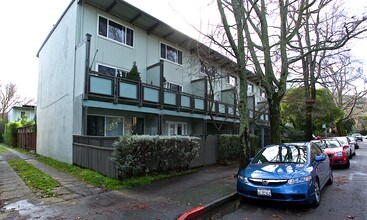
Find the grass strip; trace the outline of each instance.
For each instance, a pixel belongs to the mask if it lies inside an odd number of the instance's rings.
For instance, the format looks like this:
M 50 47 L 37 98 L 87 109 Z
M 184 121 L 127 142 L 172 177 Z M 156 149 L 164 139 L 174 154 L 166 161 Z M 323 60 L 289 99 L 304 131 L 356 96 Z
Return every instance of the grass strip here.
M 2 152 L 6 152 L 8 150 L 0 145 L 0 154 Z
M 103 175 L 95 171 L 88 169 L 58 161 L 48 157 L 38 155 L 36 159 L 41 162 L 58 170 L 64 172 L 68 173 L 81 179 L 86 182 L 98 187 L 102 188 L 106 188 L 110 190 L 114 190 L 125 189 L 150 184 L 154 182 L 166 179 L 180 176 L 196 172 L 196 170 L 190 170 L 181 172 L 177 172 L 168 174 L 159 174 L 152 176 L 148 176 L 136 177 L 128 179 L 122 181 L 110 178 Z
M 19 176 L 23 179 L 27 186 L 31 188 L 31 190 L 38 194 L 39 194 L 44 197 L 52 197 L 58 195 L 52 190 L 60 185 L 57 181 L 56 181 L 50 176 L 39 170 L 32 165 L 23 160 L 9 160 L 8 162 L 11 167 L 17 172 Z
M 162 180 L 181 176 L 197 172 L 198 171 L 194 169 L 180 172 L 176 172 L 165 174 L 150 175 L 138 177 L 134 177 L 129 179 L 123 180 L 122 181 L 107 177 L 95 171 L 66 163 L 51 158 L 36 154 L 30 152 L 23 149 L 17 148 L 13 148 L 19 152 L 33 156 L 37 160 L 45 164 L 58 170 L 72 175 L 94 186 L 111 190 L 117 190 L 124 189 L 146 185 Z

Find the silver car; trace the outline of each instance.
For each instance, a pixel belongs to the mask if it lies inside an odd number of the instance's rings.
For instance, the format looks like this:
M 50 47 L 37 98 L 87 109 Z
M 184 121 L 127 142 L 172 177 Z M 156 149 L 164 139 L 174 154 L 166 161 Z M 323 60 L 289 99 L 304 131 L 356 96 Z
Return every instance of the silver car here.
M 356 154 L 355 144 L 351 141 L 349 137 L 345 136 L 341 137 L 336 137 L 337 140 L 341 143 L 344 150 L 347 151 L 349 159 L 352 159 L 353 155 L 357 155 Z

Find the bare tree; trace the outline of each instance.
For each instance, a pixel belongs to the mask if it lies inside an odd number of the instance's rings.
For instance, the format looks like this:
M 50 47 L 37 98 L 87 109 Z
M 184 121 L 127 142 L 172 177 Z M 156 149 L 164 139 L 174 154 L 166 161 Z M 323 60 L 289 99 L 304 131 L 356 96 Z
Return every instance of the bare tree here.
M 17 105 L 26 105 L 34 102 L 34 100 L 32 99 L 23 98 L 18 94 L 17 89 L 15 84 L 11 83 L 4 85 L 0 83 L 0 110 L 1 118 L 4 122 L 6 119 L 6 115 L 12 106 Z
M 306 106 L 305 117 L 306 124 L 305 131 L 305 139 L 311 139 L 313 132 L 313 120 L 312 116 L 316 98 L 316 84 L 321 76 L 324 67 L 322 64 L 331 54 L 343 52 L 340 48 L 344 48 L 347 42 L 352 39 L 362 35 L 367 29 L 365 24 L 367 17 L 358 18 L 354 16 L 348 17 L 341 4 L 333 0 L 320 0 L 315 3 L 313 7 L 309 7 L 302 19 L 303 26 L 297 34 L 297 38 L 289 43 L 291 50 L 294 54 L 292 60 L 298 60 L 301 62 L 296 62 L 292 68 L 296 73 L 299 72 L 305 89 L 305 102 Z M 337 51 L 339 52 L 328 53 L 328 51 Z M 295 18 L 292 18 L 295 23 Z
M 294 1 L 284 1 L 248 0 L 244 1 L 240 0 L 217 0 L 217 3 L 221 17 L 223 26 L 222 27 L 228 40 L 228 44 L 222 47 L 228 50 L 237 61 L 239 75 L 244 79 L 248 73 L 253 72 L 257 75 L 261 85 L 265 90 L 269 106 L 272 143 L 280 143 L 280 127 L 281 123 L 280 114 L 280 102 L 286 91 L 286 84 L 289 73 L 289 65 L 300 59 L 291 59 L 288 50 L 289 44 L 299 31 L 303 24 L 302 21 L 304 15 L 310 7 L 314 5 L 315 1 L 309 2 L 308 0 Z M 215 36 L 211 36 L 211 39 L 220 45 Z M 246 93 L 246 89 L 240 89 L 240 93 Z M 245 80 L 239 82 L 247 86 Z M 242 104 L 241 108 L 246 107 Z M 240 97 L 245 97 L 241 94 Z
M 338 131 L 340 135 L 347 135 L 343 132 L 342 125 L 343 122 L 356 117 L 358 113 L 355 109 L 357 104 L 367 93 L 367 80 L 366 76 L 363 72 L 363 69 L 360 62 L 351 59 L 351 55 L 345 52 L 331 55 L 324 60 L 322 64 L 324 70 L 321 78 L 323 83 L 323 86 L 329 89 L 333 93 L 334 100 L 338 107 L 344 111 L 344 115 L 343 118 L 336 122 L 337 124 Z

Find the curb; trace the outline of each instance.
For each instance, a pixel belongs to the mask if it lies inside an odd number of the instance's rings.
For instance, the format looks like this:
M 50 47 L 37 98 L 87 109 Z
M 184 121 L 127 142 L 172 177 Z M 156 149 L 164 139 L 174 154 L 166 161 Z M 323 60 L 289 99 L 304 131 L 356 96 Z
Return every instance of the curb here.
M 231 202 L 235 200 L 239 197 L 237 193 L 238 192 L 234 192 L 230 194 L 229 194 L 210 203 L 203 206 L 204 205 L 201 205 L 197 207 L 185 212 L 178 217 L 177 220 L 190 220 L 198 217 L 204 214 L 214 210 L 218 208 L 226 203 Z

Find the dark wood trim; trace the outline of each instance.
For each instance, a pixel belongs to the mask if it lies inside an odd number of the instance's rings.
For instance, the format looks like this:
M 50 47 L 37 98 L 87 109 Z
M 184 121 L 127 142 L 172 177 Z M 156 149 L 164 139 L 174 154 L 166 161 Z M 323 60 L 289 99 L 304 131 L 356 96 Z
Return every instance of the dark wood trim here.
M 90 57 L 91 39 L 91 34 L 87 33 L 86 36 L 86 49 L 85 66 L 85 89 L 83 99 L 86 100 L 88 99 L 89 90 L 90 82 L 89 74 L 90 68 L 89 69 L 90 61 Z

